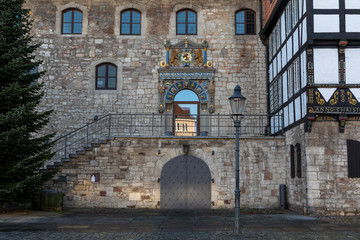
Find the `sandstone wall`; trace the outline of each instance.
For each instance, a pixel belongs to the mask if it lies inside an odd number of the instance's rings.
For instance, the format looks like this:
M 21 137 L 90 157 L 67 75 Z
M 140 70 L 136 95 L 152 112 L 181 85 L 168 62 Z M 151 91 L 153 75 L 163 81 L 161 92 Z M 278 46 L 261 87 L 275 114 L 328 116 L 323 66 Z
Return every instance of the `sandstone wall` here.
M 315 122 L 312 128 L 312 132 L 308 134 L 307 160 L 308 170 L 308 185 L 309 211 L 313 213 L 323 214 L 325 213 L 337 215 L 346 215 L 359 214 L 360 210 L 360 178 L 348 178 L 347 139 L 360 141 L 360 132 L 358 131 L 360 123 L 347 121 L 344 133 L 339 133 L 339 129 L 338 122 Z
M 234 208 L 235 172 L 235 139 L 182 139 L 134 138 L 117 138 L 78 157 L 65 164 L 53 179 L 46 184 L 46 189 L 56 190 L 65 193 L 64 200 L 64 207 L 98 207 L 121 208 L 157 208 L 160 200 L 160 184 L 157 179 L 161 177 L 161 170 L 166 163 L 173 158 L 184 154 L 182 145 L 187 144 L 191 145 L 189 154 L 203 160 L 209 167 L 214 183 L 211 183 L 211 199 L 214 203 L 213 208 Z M 276 138 L 263 138 L 241 139 L 240 144 L 240 173 L 241 207 L 248 208 L 279 208 L 279 184 L 283 184 L 286 176 L 284 156 L 284 138 L 278 137 Z M 99 173 L 100 182 L 91 182 L 92 173 Z
M 359 141 L 360 135 L 358 130 L 360 123 L 348 121 L 344 133 L 339 133 L 339 129 L 338 122 L 314 122 L 310 133 L 304 133 L 304 123 L 286 132 L 286 180 L 288 188 L 288 197 L 290 209 L 303 213 L 315 214 L 348 215 L 358 214 L 360 210 L 360 178 L 348 178 L 347 139 Z M 294 145 L 297 143 L 301 143 L 302 169 L 302 177 L 290 178 L 290 144 Z
M 306 134 L 304 130 L 304 124 L 302 124 L 289 130 L 285 133 L 286 137 L 286 144 L 285 148 L 286 158 L 286 176 L 287 188 L 288 200 L 289 208 L 298 212 L 306 214 L 307 212 L 307 195 L 306 189 L 307 181 L 307 177 L 306 173 L 307 169 L 307 160 L 306 156 L 307 144 L 307 139 Z M 296 144 L 300 144 L 301 154 L 301 163 L 302 177 L 291 178 L 291 158 L 290 147 L 291 145 L 296 146 Z M 295 165 L 297 164 L 295 158 Z
M 150 0 L 146 1 L 108 0 L 97 1 L 83 0 L 46 0 L 28 0 L 26 6 L 32 9 L 35 41 L 41 44 L 37 52 L 38 58 L 45 60 L 38 70 L 45 70 L 47 74 L 39 81 L 44 83 L 45 95 L 41 106 L 41 110 L 54 109 L 49 129 L 61 135 L 83 125 L 95 115 L 101 116 L 110 113 L 156 113 L 159 101 L 158 92 L 158 70 L 160 61 L 166 60 L 165 42 L 169 39 L 173 45 L 185 38 L 176 34 L 175 21 L 176 11 L 187 7 L 198 12 L 198 35 L 188 36 L 190 40 L 200 43 L 204 40 L 209 41 L 208 56 L 217 70 L 215 76 L 215 113 L 229 113 L 228 97 L 232 95 L 235 85 L 240 84 L 243 90 L 243 94 L 248 99 L 245 113 L 266 114 L 266 87 L 265 48 L 257 35 L 235 35 L 234 23 L 235 11 L 244 8 L 248 8 L 258 12 L 258 0 L 236 1 L 204 1 L 186 1 Z M 119 66 L 120 78 L 117 90 L 95 90 L 95 65 L 100 62 L 112 62 Z M 67 7 L 80 8 L 83 12 L 83 35 L 60 35 L 61 23 L 61 11 Z M 127 8 L 137 8 L 142 14 L 142 34 L 138 36 L 119 35 L 120 11 Z M 260 14 L 256 14 L 258 31 Z

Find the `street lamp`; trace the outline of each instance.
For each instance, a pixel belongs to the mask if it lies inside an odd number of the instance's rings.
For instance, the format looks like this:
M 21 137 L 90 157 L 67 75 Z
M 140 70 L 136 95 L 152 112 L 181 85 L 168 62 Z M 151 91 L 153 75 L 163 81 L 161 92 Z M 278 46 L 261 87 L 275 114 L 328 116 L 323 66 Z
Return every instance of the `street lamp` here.
M 245 101 L 246 99 L 245 97 L 241 95 L 241 89 L 239 85 L 237 85 L 234 89 L 234 93 L 229 99 L 232 112 L 232 116 L 234 121 L 234 125 L 236 133 L 236 142 L 235 159 L 236 163 L 235 170 L 236 176 L 235 199 L 235 232 L 238 233 L 240 232 L 240 224 L 239 220 L 240 216 L 240 197 L 239 180 L 240 182 L 239 173 L 239 150 L 240 152 L 239 143 L 239 134 L 240 130 L 242 113 L 245 105 Z

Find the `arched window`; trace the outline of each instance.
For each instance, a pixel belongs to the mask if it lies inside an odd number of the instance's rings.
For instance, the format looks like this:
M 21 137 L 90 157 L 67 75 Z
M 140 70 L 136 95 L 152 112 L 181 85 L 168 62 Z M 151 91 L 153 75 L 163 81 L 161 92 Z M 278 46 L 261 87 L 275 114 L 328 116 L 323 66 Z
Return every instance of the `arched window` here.
M 116 89 L 117 81 L 117 68 L 115 65 L 108 63 L 102 63 L 104 64 L 97 65 L 96 68 L 96 89 Z
M 120 34 L 123 35 L 140 35 L 141 33 L 141 12 L 137 10 L 133 9 L 128 9 L 121 12 Z
M 240 10 L 236 12 L 235 17 L 235 22 L 236 34 L 239 35 L 251 34 L 255 34 L 255 12 L 245 9 L 247 10 Z
M 68 9 L 62 12 L 62 34 L 81 34 L 82 32 L 82 13 L 80 10 L 76 9 Z
M 176 27 L 177 35 L 196 35 L 197 33 L 197 14 L 195 11 L 188 9 L 184 9 L 186 10 L 181 10 L 177 12 L 176 17 L 176 23 L 177 29 Z

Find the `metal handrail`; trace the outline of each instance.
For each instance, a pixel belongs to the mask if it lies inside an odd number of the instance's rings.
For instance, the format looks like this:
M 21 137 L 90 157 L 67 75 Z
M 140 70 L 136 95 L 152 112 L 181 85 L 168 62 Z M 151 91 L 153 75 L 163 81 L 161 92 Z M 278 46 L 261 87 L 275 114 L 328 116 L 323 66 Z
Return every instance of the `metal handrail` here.
M 83 151 L 84 147 L 90 147 L 92 143 L 99 143 L 115 137 L 206 137 L 210 138 L 215 137 L 235 137 L 233 122 L 231 115 L 225 114 L 209 114 L 191 115 L 195 119 L 192 124 L 196 124 L 196 129 L 192 132 L 192 136 L 184 131 L 177 133 L 175 128 L 176 124 L 176 119 L 181 119 L 186 122 L 190 115 L 171 114 L 108 114 L 54 140 L 53 151 L 56 155 L 45 165 L 52 165 L 56 163 L 69 158 L 69 154 L 75 154 L 80 151 Z M 243 136 L 265 136 L 269 135 L 269 115 L 243 115 L 240 133 Z

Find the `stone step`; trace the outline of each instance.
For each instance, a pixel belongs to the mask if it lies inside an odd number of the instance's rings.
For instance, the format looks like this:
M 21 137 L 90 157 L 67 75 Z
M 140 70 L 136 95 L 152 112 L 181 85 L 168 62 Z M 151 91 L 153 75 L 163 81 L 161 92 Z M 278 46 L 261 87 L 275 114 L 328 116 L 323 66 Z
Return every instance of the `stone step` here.
M 76 154 L 69 154 L 69 158 L 71 159 L 72 158 L 77 158 L 79 156 Z
M 84 150 L 83 150 L 76 151 L 76 154 L 79 155 L 84 155 L 85 153 L 85 151 Z
M 93 147 L 89 146 L 85 146 L 84 148 L 83 146 L 84 151 L 92 151 Z
M 70 162 L 70 159 L 68 158 L 62 158 L 61 161 L 64 162 Z
M 91 143 L 91 146 L 94 147 L 100 147 L 100 143 Z
M 54 162 L 54 165 L 57 166 L 62 166 L 63 164 L 63 162 Z
M 54 165 L 47 165 L 47 169 L 49 170 L 54 169 L 57 167 Z
M 39 173 L 47 173 L 50 172 L 46 169 L 41 169 L 40 168 Z

